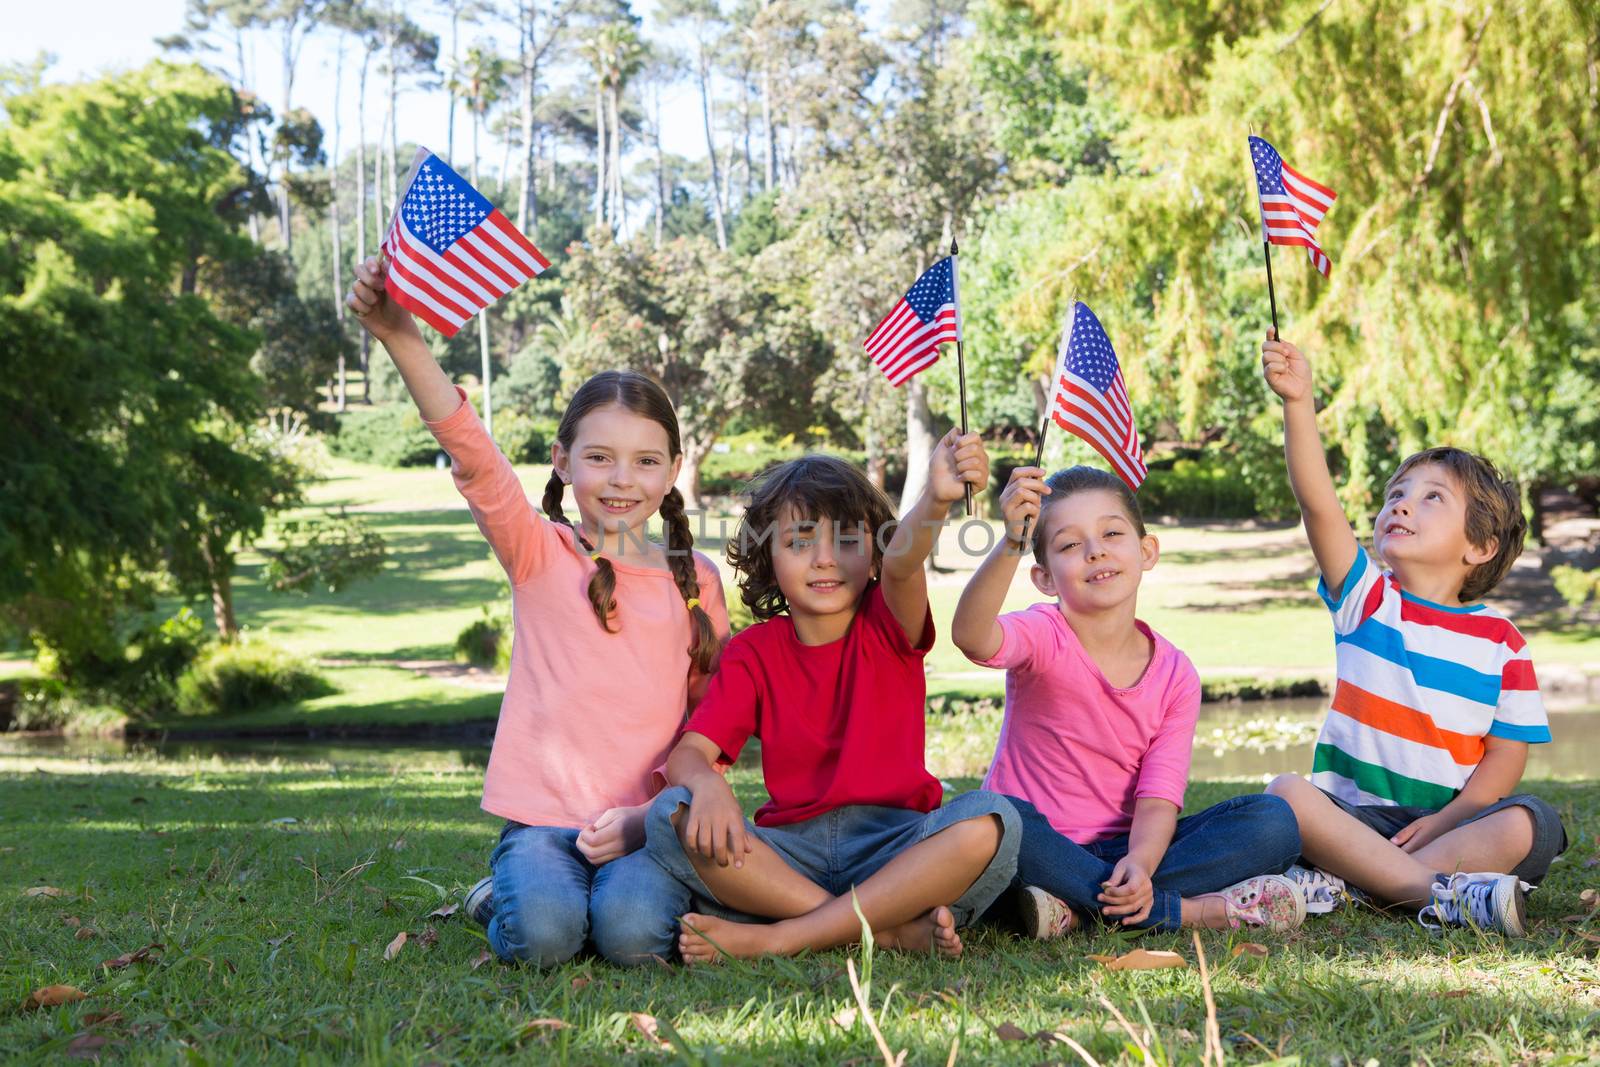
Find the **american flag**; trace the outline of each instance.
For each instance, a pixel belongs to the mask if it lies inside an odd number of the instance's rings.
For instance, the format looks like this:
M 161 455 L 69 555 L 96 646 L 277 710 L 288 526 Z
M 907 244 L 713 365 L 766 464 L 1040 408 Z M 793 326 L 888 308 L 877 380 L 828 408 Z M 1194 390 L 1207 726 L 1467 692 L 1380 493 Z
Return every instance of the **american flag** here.
M 413 166 L 413 177 L 403 196 L 382 246 L 389 259 L 387 290 L 395 300 L 449 338 L 475 314 L 549 266 L 549 261 L 498 209 L 444 162 L 423 148 Z
M 1049 415 L 1057 425 L 1087 442 L 1109 462 L 1116 473 L 1135 491 L 1147 474 L 1126 389 L 1112 344 L 1097 318 L 1083 302 L 1074 303 L 1063 336 L 1054 378 L 1054 393 Z
M 1334 191 L 1306 177 L 1287 165 L 1272 145 L 1259 137 L 1249 136 L 1249 143 L 1257 180 L 1264 240 L 1274 244 L 1304 246 L 1314 267 L 1326 277 L 1330 273 L 1331 262 L 1316 241 L 1315 232 L 1320 222 L 1336 198 Z
M 923 274 L 895 307 L 873 330 L 864 343 L 868 355 L 896 387 L 937 360 L 939 344 L 961 340 L 961 324 L 958 299 L 955 257 L 951 256 L 939 261 Z

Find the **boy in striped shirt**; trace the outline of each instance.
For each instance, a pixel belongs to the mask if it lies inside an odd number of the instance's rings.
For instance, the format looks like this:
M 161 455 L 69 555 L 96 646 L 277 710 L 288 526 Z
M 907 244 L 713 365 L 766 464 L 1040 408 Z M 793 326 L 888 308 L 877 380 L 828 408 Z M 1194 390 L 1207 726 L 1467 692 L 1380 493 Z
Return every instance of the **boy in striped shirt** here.
M 1525 640 L 1510 620 L 1478 601 L 1503 578 L 1522 549 L 1526 530 L 1517 489 L 1480 456 L 1454 448 L 1431 448 L 1407 458 L 1389 480 L 1374 530 L 1374 555 L 1360 547 L 1336 495 L 1317 428 L 1309 363 L 1299 349 L 1270 335 L 1263 348 L 1264 377 L 1284 403 L 1286 464 L 1321 578 L 1319 591 L 1334 617 L 1338 684 L 1318 741 L 1310 782 L 1294 774 L 1279 776 L 1267 791 L 1291 803 L 1300 824 L 1304 861 L 1317 869 L 1292 869 L 1311 899 L 1349 883 L 1388 904 L 1420 904 L 1424 925 L 1458 924 L 1523 935 L 1524 897 L 1567 843 L 1555 809 L 1539 798 L 1517 792 L 1530 744 L 1552 740 Z

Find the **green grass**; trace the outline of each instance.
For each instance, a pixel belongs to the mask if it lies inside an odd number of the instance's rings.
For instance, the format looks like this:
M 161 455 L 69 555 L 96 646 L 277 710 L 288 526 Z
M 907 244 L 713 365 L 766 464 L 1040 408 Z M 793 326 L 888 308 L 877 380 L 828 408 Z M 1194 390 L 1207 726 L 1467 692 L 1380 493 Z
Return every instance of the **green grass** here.
M 108 1039 L 101 1056 L 124 1062 L 660 1062 L 814 1064 L 881 1063 L 866 1028 L 834 1021 L 852 1002 L 841 953 L 698 970 L 658 967 L 627 972 L 584 958 L 546 973 L 493 963 L 473 968 L 485 942 L 469 922 L 426 918 L 483 873 L 496 825 L 476 808 L 482 771 L 450 755 L 406 754 L 347 763 L 82 760 L 0 756 L 0 895 L 8 904 L 0 945 L 0 1047 L 18 1059 L 56 1059 L 84 1034 Z M 1407 919 L 1351 910 L 1313 921 L 1289 937 L 1205 934 L 1221 1039 L 1234 1063 L 1298 1056 L 1301 1063 L 1585 1063 L 1600 1055 L 1600 968 L 1594 959 L 1600 920 L 1563 921 L 1582 910 L 1579 891 L 1600 881 L 1589 866 L 1600 821 L 1600 785 L 1543 781 L 1533 787 L 1561 809 L 1576 843 L 1531 902 L 1532 936 L 1515 942 L 1462 930 L 1431 937 Z M 1077 935 L 1039 946 L 987 928 L 970 935 L 965 959 L 952 963 L 878 953 L 871 998 L 889 1047 L 922 1064 L 944 1064 L 959 1037 L 958 1063 L 1081 1063 L 1068 1047 L 1049 1038 L 1003 1039 L 999 1027 L 1069 1035 L 1102 1064 L 1143 1062 L 1101 998 L 1131 1019 L 1157 1062 L 1199 1062 L 1207 1017 L 1197 970 L 1108 973 L 1085 957 L 1141 945 L 1195 955 L 1189 936 Z M 14 1010 L 34 988 L 68 983 L 90 994 L 83 1002 L 32 1012 Z M 659 1049 L 632 1025 L 634 1011 L 664 1020 L 681 1039 L 680 1054 Z M 1240 785 L 1205 782 L 1191 790 L 1196 807 L 1240 791 Z M 101 963 L 159 942 L 149 961 L 109 971 Z M 752 771 L 736 769 L 733 782 L 746 805 L 761 792 Z M 389 963 L 383 949 L 402 930 L 412 941 Z M 1266 944 L 1265 959 L 1230 952 L 1244 940 Z M 60 899 L 23 897 L 33 885 L 59 886 Z M 437 943 L 417 943 L 431 927 Z

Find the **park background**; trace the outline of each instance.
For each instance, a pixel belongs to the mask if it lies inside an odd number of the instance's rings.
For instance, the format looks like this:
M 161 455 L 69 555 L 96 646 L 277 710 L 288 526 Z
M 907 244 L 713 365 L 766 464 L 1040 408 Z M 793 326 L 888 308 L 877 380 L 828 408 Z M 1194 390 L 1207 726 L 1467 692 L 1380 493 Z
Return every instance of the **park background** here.
M 1587 1062 L 1600 1055 L 1595 750 L 1600 736 L 1600 8 L 1590 0 L 1504 5 L 1335 0 L 1271 3 L 715 0 L 435 3 L 227 0 L 208 4 L 32 9 L 18 19 L 22 42 L 60 41 L 60 59 L 7 45 L 0 77 L 0 400 L 9 417 L 0 458 L 0 855 L 0 1045 L 16 1053 L 156 1060 L 311 1059 L 868 1062 L 905 1048 L 914 1062 L 1262 1061 Z M 1522 483 L 1533 539 L 1495 602 L 1529 633 L 1557 741 L 1534 752 L 1529 779 L 1565 816 L 1573 846 L 1531 902 L 1533 937 L 1427 936 L 1406 918 L 1344 911 L 1283 939 L 1149 937 L 1190 962 L 1183 970 L 1112 972 L 1088 957 L 1134 947 L 1111 933 L 1028 946 L 986 930 L 956 966 L 852 952 L 698 972 L 620 972 L 586 960 L 546 973 L 481 965 L 483 938 L 448 907 L 481 873 L 497 826 L 475 807 L 506 658 L 507 589 L 393 371 L 341 307 L 353 258 L 375 251 L 417 141 L 446 156 L 534 239 L 554 266 L 434 351 L 481 409 L 536 500 L 564 399 L 590 372 L 625 365 L 659 377 L 685 430 L 684 495 L 706 515 L 699 547 L 717 557 L 745 480 L 771 462 L 816 447 L 854 458 L 894 496 L 914 490 L 932 441 L 958 418 L 954 356 L 896 390 L 864 359 L 860 342 L 919 273 L 959 238 L 970 418 L 996 461 L 979 528 L 948 531 L 935 557 L 931 597 L 941 631 L 994 523 L 996 491 L 1010 466 L 1031 459 L 1061 318 L 1073 294 L 1095 308 L 1117 346 L 1152 473 L 1141 494 L 1165 553 L 1144 587 L 1140 613 L 1192 656 L 1207 681 L 1191 808 L 1305 767 L 1332 664 L 1332 639 L 1283 473 L 1280 417 L 1259 377 L 1266 280 L 1244 134 L 1252 128 L 1340 197 L 1320 231 L 1334 267 L 1323 280 L 1294 248 L 1274 254 L 1282 330 L 1312 356 L 1324 435 L 1351 519 L 1365 532 L 1385 475 L 1409 449 L 1445 441 L 1484 451 Z M 929 765 L 958 791 L 981 781 L 999 727 L 1001 681 L 940 642 L 929 661 Z M 71 21 L 138 25 L 121 50 L 74 51 Z M 84 1001 L 32 1010 L 33 992 L 57 984 L 87 992 Z M 1086 446 L 1052 435 L 1047 462 L 1095 461 Z M 733 771 L 742 801 L 760 802 L 758 762 Z M 862 1011 L 843 966 L 875 969 Z M 1022 575 L 1007 606 L 1035 599 Z

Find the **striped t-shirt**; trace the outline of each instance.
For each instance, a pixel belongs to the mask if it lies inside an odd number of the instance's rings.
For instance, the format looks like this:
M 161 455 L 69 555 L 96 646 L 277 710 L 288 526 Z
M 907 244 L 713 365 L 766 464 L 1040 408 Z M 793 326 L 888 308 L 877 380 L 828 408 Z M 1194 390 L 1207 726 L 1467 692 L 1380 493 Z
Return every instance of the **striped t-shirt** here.
M 1509 620 L 1484 604 L 1448 608 L 1403 592 L 1394 574 L 1383 572 L 1364 548 L 1358 553 L 1336 600 L 1320 582 L 1319 593 L 1333 614 L 1336 642 L 1337 684 L 1330 711 L 1315 748 L 1312 783 L 1353 804 L 1394 804 L 1438 809 L 1452 801 L 1484 756 L 1486 735 L 1530 743 L 1550 742 L 1551 735 L 1525 639 Z

